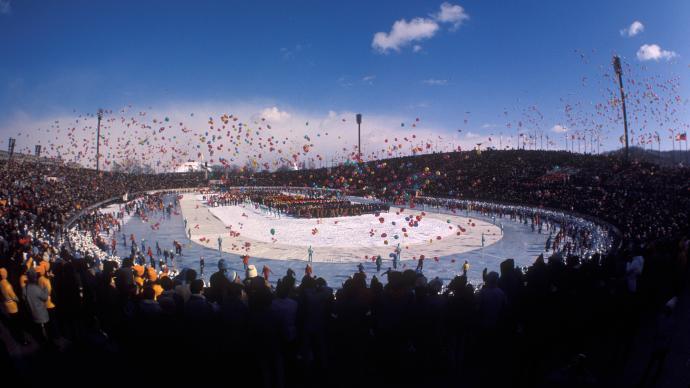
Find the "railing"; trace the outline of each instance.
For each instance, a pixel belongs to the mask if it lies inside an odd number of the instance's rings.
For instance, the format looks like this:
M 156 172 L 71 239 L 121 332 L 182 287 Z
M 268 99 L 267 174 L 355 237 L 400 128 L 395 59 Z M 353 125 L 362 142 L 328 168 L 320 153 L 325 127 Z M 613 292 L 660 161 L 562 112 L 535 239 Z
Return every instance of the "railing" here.
M 482 206 L 495 209 L 500 208 L 511 210 L 519 209 L 534 212 L 538 212 L 562 219 L 566 217 L 576 220 L 586 221 L 604 230 L 613 236 L 611 243 L 611 247 L 607 253 L 614 253 L 621 249 L 622 242 L 621 233 L 619 229 L 613 225 L 596 217 L 575 212 L 560 209 L 544 207 L 537 207 L 529 205 L 510 203 L 502 203 L 480 200 L 461 199 L 438 197 L 425 197 L 421 196 L 417 198 L 447 201 L 464 206 L 474 212 L 480 213 L 478 209 L 472 209 L 472 207 Z

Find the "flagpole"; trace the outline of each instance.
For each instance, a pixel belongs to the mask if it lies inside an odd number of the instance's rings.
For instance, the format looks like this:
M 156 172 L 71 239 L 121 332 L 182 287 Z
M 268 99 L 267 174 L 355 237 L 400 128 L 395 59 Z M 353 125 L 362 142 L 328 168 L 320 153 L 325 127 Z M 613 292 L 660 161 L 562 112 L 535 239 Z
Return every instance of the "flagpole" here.
M 100 149 L 100 132 L 101 122 L 103 115 L 103 111 L 102 109 L 98 109 L 97 114 L 97 134 L 96 155 L 96 170 L 97 174 L 100 171 L 99 167 L 100 153 L 99 155 Z
M 676 142 L 675 136 L 675 132 L 676 131 L 672 130 L 672 137 L 671 135 L 672 141 L 672 163 L 675 164 L 675 140 Z
M 621 98 L 622 104 L 622 108 L 624 127 L 625 153 L 625 161 L 628 162 L 629 152 L 629 146 L 627 116 L 625 101 L 625 95 L 623 83 L 622 78 L 622 68 L 620 59 L 617 55 L 613 57 L 613 64 L 614 70 L 618 78 Z
M 568 136 L 567 131 L 564 135 L 565 141 L 565 150 L 567 153 L 568 149 L 568 141 L 567 143 Z

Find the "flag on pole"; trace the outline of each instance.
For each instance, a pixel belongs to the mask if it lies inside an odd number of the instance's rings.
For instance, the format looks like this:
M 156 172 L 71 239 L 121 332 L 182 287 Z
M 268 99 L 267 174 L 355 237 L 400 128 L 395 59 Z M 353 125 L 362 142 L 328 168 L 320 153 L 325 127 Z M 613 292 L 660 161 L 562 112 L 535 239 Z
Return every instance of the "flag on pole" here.
M 675 140 L 678 141 L 687 141 L 687 133 L 680 133 L 676 135 Z

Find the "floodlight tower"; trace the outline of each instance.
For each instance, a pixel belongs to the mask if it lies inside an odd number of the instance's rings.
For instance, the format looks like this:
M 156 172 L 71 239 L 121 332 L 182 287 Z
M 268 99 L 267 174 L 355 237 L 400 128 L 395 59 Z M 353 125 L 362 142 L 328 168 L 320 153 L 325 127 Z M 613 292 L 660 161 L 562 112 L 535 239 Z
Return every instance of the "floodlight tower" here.
M 100 130 L 101 122 L 103 115 L 103 109 L 99 109 L 97 113 L 97 121 L 98 119 L 97 128 L 97 137 L 96 158 L 96 171 L 98 174 L 99 170 L 99 165 L 100 155 L 99 151 L 100 147 Z
M 358 162 L 362 162 L 361 142 L 361 132 L 362 114 L 356 114 L 356 120 L 358 127 Z
M 627 117 L 625 101 L 625 96 L 622 78 L 622 68 L 621 64 L 620 57 L 616 55 L 613 58 L 613 64 L 614 70 L 618 78 L 619 82 L 619 86 L 621 97 L 622 103 L 622 107 L 624 123 L 624 130 L 625 152 L 624 157 L 626 162 L 628 161 L 629 155 L 629 147 L 628 132 Z
M 14 138 L 9 138 L 8 147 L 9 154 L 8 161 L 8 166 L 10 161 L 11 162 L 15 147 L 16 141 Z

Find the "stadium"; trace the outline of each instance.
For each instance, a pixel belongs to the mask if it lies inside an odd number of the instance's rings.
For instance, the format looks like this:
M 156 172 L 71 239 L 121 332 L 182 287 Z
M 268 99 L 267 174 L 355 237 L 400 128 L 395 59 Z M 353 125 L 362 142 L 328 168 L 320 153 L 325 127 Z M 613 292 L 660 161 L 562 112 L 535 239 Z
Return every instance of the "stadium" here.
M 679 53 L 647 43 L 630 52 L 636 35 L 653 31 L 678 44 L 658 23 L 637 20 L 601 39 L 603 16 L 621 14 L 608 3 L 595 13 L 590 5 L 543 3 L 552 13 L 587 19 L 587 34 L 542 26 L 540 14 L 519 10 L 555 58 L 528 59 L 514 49 L 525 42 L 509 33 L 510 47 L 477 50 L 482 62 L 456 57 L 455 47 L 472 48 L 457 37 L 463 34 L 492 45 L 486 19 L 511 16 L 503 6 L 407 3 L 411 15 L 368 3 L 372 21 L 388 14 L 390 31 L 362 23 L 363 33 L 341 25 L 341 18 L 313 26 L 317 15 L 357 16 L 360 8 L 348 4 L 309 5 L 273 3 L 271 11 L 252 5 L 171 2 L 156 10 L 143 3 L 127 12 L 111 3 L 49 5 L 0 0 L 0 43 L 23 59 L 47 49 L 61 73 L 54 73 L 45 61 L 11 60 L 0 67 L 0 191 L 0 360 L 4 382 L 26 386 L 168 386 L 221 384 L 269 387 L 616 387 L 689 386 L 687 363 L 689 314 L 690 172 L 688 96 Z M 41 35 L 25 27 L 54 23 L 45 12 L 66 23 L 106 10 L 113 16 L 95 28 L 111 50 L 105 55 L 88 34 L 62 26 L 53 31 L 60 44 L 46 47 Z M 280 38 L 294 40 L 302 33 L 313 43 L 283 43 L 269 55 L 256 49 Z M 681 14 L 678 6 L 635 4 L 650 14 Z M 262 34 L 249 34 L 248 22 L 266 20 Z M 684 19 L 664 23 L 678 33 L 688 29 Z M 324 48 L 326 36 L 336 39 L 344 53 Z M 151 31 L 133 36 L 147 15 Z M 585 39 L 592 49 L 571 48 L 574 39 Z M 493 65 L 514 61 L 516 69 L 494 69 Z M 174 61 L 149 67 L 174 51 Z M 557 45 L 544 37 L 544 30 L 560 38 Z M 446 78 L 428 78 L 433 71 L 447 71 Z M 500 24 L 518 30 L 514 21 L 502 18 Z M 80 60 L 82 51 L 93 55 L 94 62 Z M 514 84 L 500 82 L 506 70 Z M 366 53 L 353 47 L 364 41 Z M 551 72 L 562 65 L 565 76 Z M 121 62 L 136 57 L 145 63 Z
M 3 206 L 3 248 L 12 274 L 28 272 L 21 255 L 28 256 L 39 273 L 50 270 L 56 305 L 66 303 L 77 276 L 90 285 L 89 296 L 102 303 L 98 284 L 109 278 L 118 289 L 122 269 L 134 271 L 133 293 L 168 276 L 176 282 L 194 270 L 205 286 L 208 300 L 220 301 L 214 280 L 220 258 L 233 283 L 244 286 L 251 299 L 252 277 L 279 293 L 286 279 L 292 279 L 304 293 L 306 279 L 317 279 L 315 292 L 327 292 L 339 317 L 328 324 L 369 326 L 363 307 L 373 298 L 388 298 L 393 289 L 427 290 L 428 296 L 462 304 L 472 286 L 497 281 L 515 310 L 510 320 L 538 326 L 554 339 L 578 348 L 578 339 L 562 337 L 561 330 L 548 332 L 550 325 L 574 325 L 581 341 L 601 330 L 602 319 L 623 324 L 630 317 L 618 315 L 602 317 L 599 309 L 624 308 L 625 294 L 609 294 L 613 287 L 626 287 L 625 261 L 634 254 L 647 257 L 644 281 L 650 304 L 665 302 L 682 286 L 684 275 L 679 269 L 686 251 L 687 211 L 690 200 L 687 169 L 670 169 L 643 163 L 621 164 L 617 156 L 575 155 L 563 152 L 529 151 L 475 151 L 417 156 L 385 160 L 390 169 L 405 166 L 402 176 L 444 164 L 447 173 L 417 191 L 398 190 L 387 196 L 388 186 L 376 183 L 374 169 L 381 161 L 326 169 L 213 176 L 203 172 L 138 175 L 104 172 L 32 160 L 8 160 L 2 166 L 5 188 Z M 345 215 L 343 208 L 331 217 L 295 216 L 265 205 L 277 197 L 288 201 L 336 201 L 358 215 Z M 357 168 L 373 173 L 361 175 L 361 187 L 315 187 L 314 182 L 350 174 Z M 496 177 L 483 185 L 456 185 L 444 192 L 445 181 L 467 181 L 486 176 Z M 157 327 L 156 347 L 172 343 L 177 335 Z M 563 179 L 549 179 L 554 165 L 571 172 Z M 218 341 L 207 337 L 188 346 L 218 345 Z M 106 326 L 108 319 L 100 307 L 92 312 Z M 520 162 L 519 182 L 508 170 Z M 557 306 L 564 315 L 545 314 Z M 542 342 L 540 352 L 556 351 Z M 401 241 L 400 256 L 396 259 L 397 239 Z M 472 174 L 453 174 L 448 172 L 470 170 Z M 313 260 L 308 259 L 309 245 L 313 247 Z M 205 258 L 206 268 L 200 268 L 200 258 Z M 453 332 L 443 331 L 438 340 Z M 384 206 L 358 208 L 376 203 Z M 383 257 L 377 269 L 376 256 Z M 137 339 L 136 331 L 126 335 Z M 426 263 L 418 267 L 424 254 Z

